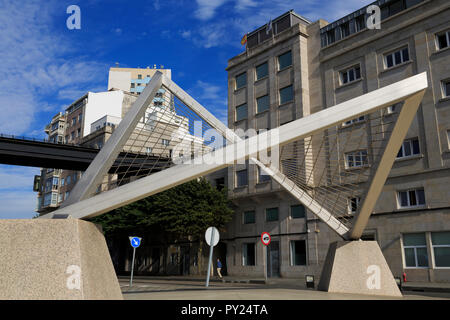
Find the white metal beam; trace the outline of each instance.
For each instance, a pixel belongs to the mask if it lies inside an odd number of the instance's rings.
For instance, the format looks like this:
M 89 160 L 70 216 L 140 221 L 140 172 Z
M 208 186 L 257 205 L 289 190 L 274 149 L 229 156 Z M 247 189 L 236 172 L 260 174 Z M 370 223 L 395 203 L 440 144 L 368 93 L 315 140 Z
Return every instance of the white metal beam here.
M 422 100 L 425 90 L 423 90 L 406 99 L 397 120 L 381 159 L 376 165 L 375 174 L 371 181 L 362 206 L 361 209 L 355 218 L 355 221 L 351 230 L 347 237 L 350 239 L 359 239 L 368 223 L 369 218 L 372 213 L 384 185 L 391 169 L 409 128 L 416 114 L 418 108 Z
M 194 163 L 178 165 L 156 173 L 149 176 L 73 204 L 41 217 L 42 218 L 51 218 L 55 213 L 62 214 L 70 214 L 75 218 L 86 218 L 93 217 L 141 199 L 225 167 L 234 163 L 234 161 L 249 157 L 250 153 L 246 145 L 258 146 L 252 152 L 261 152 L 266 149 L 286 144 L 295 140 L 303 138 L 364 114 L 372 112 L 409 98 L 427 88 L 427 80 L 426 73 L 423 73 L 371 92 L 300 119 L 294 121 L 269 131 L 267 137 L 273 136 L 270 132 L 277 131 L 279 138 L 277 142 L 270 139 L 265 143 L 261 143 L 261 135 L 254 136 L 205 155 L 194 159 Z M 224 159 L 224 154 L 226 161 L 214 164 L 213 158 Z
M 162 73 L 158 71 L 152 78 L 149 83 L 116 128 L 82 176 L 71 191 L 68 199 L 62 203 L 61 208 L 66 207 L 85 199 L 94 194 L 96 190 L 120 153 L 140 119 L 144 116 L 146 110 L 153 100 L 155 95 L 160 88 L 162 83 Z
M 250 157 L 250 160 L 257 165 L 267 173 L 289 193 L 309 209 L 319 218 L 331 228 L 342 236 L 350 230 L 309 195 L 306 191 L 299 187 L 275 167 L 268 167 L 254 157 Z M 242 140 L 235 132 L 231 130 L 215 117 L 205 108 L 169 78 L 163 76 L 163 85 L 166 87 L 185 104 L 187 105 L 203 119 L 225 137 L 229 142 L 237 142 Z

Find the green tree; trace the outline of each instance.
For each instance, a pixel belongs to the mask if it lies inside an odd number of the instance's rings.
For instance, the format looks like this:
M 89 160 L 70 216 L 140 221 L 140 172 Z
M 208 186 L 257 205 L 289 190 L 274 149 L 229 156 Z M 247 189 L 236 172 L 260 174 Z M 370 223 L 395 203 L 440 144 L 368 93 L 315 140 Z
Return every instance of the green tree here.
M 204 178 L 200 178 L 175 187 L 125 206 L 114 210 L 91 220 L 92 222 L 101 224 L 106 234 L 121 231 L 131 230 L 135 231 L 140 230 L 144 231 L 150 227 L 159 227 L 161 231 L 168 233 L 179 239 L 188 237 L 192 240 L 202 241 L 203 235 L 206 229 L 210 226 L 214 226 L 221 229 L 232 219 L 233 211 L 227 196 L 226 189 L 219 190 L 215 188 Z
M 143 233 L 151 228 L 158 228 L 165 237 L 166 243 L 169 238 L 177 240 L 187 239 L 199 242 L 199 266 L 202 270 L 206 269 L 203 255 L 204 233 L 208 227 L 214 226 L 223 231 L 224 225 L 232 219 L 233 211 L 225 189 L 219 190 L 214 187 L 204 178 L 200 178 L 175 187 L 104 214 L 91 220 L 95 223 L 101 224 L 106 235 L 118 232 L 130 231 Z

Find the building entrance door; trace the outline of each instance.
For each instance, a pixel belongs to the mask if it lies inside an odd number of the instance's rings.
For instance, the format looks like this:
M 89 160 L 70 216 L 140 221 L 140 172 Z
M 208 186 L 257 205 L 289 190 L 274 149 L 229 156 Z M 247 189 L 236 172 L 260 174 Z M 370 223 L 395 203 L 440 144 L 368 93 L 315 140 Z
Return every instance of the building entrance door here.
M 280 275 L 280 265 L 279 267 L 280 262 L 279 245 L 279 241 L 272 241 L 267 248 L 267 276 L 270 277 L 279 277 Z

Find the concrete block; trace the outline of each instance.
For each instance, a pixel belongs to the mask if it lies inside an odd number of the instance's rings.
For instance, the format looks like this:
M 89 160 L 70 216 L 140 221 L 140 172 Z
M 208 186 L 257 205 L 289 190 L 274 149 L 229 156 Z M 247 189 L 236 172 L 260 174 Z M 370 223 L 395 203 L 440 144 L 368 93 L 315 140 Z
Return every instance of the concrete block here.
M 119 285 L 103 234 L 93 223 L 76 219 L 36 219 L 14 220 L 0 220 L 0 299 L 123 299 Z
M 380 248 L 376 241 L 338 241 L 330 244 L 322 272 L 318 288 L 319 290 L 338 293 L 346 293 L 401 297 L 402 295 L 388 266 Z

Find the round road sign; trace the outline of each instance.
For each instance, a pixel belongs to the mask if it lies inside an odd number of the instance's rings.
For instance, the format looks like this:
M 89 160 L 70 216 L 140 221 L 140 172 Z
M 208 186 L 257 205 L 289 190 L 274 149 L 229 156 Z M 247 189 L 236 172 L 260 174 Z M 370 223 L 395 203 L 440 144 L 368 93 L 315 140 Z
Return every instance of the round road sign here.
M 207 243 L 207 244 L 211 246 L 211 239 L 212 233 L 214 230 L 213 246 L 216 246 L 218 243 L 220 238 L 219 231 L 214 227 L 210 227 L 206 230 L 205 235 L 205 239 Z
M 266 232 L 263 232 L 261 235 L 261 241 L 263 244 L 264 245 L 268 246 L 270 244 L 271 240 L 270 234 Z
M 135 248 L 139 247 L 141 242 L 141 238 L 137 237 L 129 237 L 130 241 L 132 247 Z

